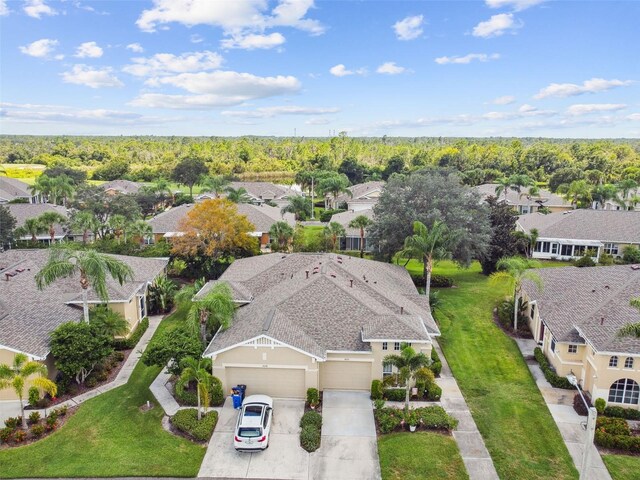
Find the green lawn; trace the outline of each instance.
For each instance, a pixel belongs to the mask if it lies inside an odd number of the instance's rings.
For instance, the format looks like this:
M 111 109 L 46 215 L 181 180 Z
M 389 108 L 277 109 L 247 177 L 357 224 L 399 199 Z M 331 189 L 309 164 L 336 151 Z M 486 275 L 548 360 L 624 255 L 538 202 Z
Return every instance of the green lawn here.
M 614 480 L 637 480 L 640 476 L 640 456 L 612 455 L 602 455 L 603 460 L 613 479 Z
M 454 277 L 457 288 L 440 290 L 440 303 L 435 313 L 442 332 L 439 342 L 468 404 L 493 460 L 499 476 L 505 479 L 571 479 L 579 477 L 558 430 L 515 342 L 501 331 L 493 322 L 492 311 L 498 299 L 507 294 L 504 289 L 489 285 L 487 278 L 481 274 L 479 264 L 475 263 L 470 269 L 460 269 L 452 262 L 440 262 L 433 272 Z M 413 261 L 407 267 L 417 274 L 423 270 L 420 263 Z
M 378 441 L 378 450 L 382 476 L 382 480 L 411 480 L 434 479 L 463 480 L 469 479 L 455 440 L 451 437 L 433 432 L 416 432 L 414 433 L 396 433 L 379 436 Z
M 164 413 L 159 406 L 143 414 L 138 408 L 148 400 L 155 401 L 148 387 L 160 371 L 159 367 L 147 367 L 140 362 L 126 385 L 87 401 L 65 425 L 49 437 L 34 444 L 9 450 L 0 451 L 0 478 L 34 477 L 84 477 L 139 476 L 191 477 L 196 476 L 205 452 L 204 447 L 174 436 L 164 431 L 161 425 L 161 419 Z M 163 321 L 158 330 L 172 328 L 182 316 L 177 314 Z

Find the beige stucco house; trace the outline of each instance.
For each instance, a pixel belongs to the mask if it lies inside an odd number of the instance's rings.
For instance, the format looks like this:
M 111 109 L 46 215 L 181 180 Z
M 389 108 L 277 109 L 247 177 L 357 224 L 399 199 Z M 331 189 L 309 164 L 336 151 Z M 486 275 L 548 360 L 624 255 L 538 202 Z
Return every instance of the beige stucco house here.
M 538 240 L 533 253 L 533 258 L 570 260 L 581 257 L 587 251 L 591 251 L 597 260 L 603 252 L 616 257 L 622 256 L 624 246 L 640 244 L 640 212 L 632 211 L 620 211 L 579 209 L 570 211 L 547 214 L 533 213 L 520 216 L 517 221 L 516 229 L 529 234 L 534 229 L 538 230 Z
M 624 324 L 640 322 L 640 312 L 629 305 L 630 299 L 640 296 L 640 266 L 629 265 L 603 267 L 572 267 L 541 269 L 537 271 L 544 285 L 540 291 L 531 283 L 525 283 L 523 298 L 528 301 L 530 327 L 535 339 L 559 375 L 575 374 L 582 388 L 590 393 L 593 399 L 602 398 L 610 405 L 640 409 L 640 339 L 619 336 L 618 331 Z
M 73 277 L 56 282 L 42 290 L 38 290 L 35 283 L 35 276 L 48 261 L 49 250 L 16 250 L 0 252 L 0 363 L 11 365 L 16 354 L 23 353 L 33 360 L 40 361 L 46 364 L 51 378 L 55 378 L 56 372 L 49 348 L 49 335 L 60 324 L 71 321 L 82 321 L 82 305 L 79 278 Z M 162 258 L 145 258 L 114 255 L 114 257 L 128 264 L 134 272 L 134 279 L 122 285 L 108 277 L 109 307 L 123 315 L 132 331 L 147 314 L 147 297 L 148 285 L 165 272 L 169 260 Z M 16 400 L 15 393 L 10 389 L 0 390 L 0 401 Z M 102 302 L 91 288 L 89 292 L 89 300 L 91 304 L 101 304 Z
M 31 191 L 31 187 L 20 180 L 3 176 L 0 176 L 0 204 L 5 204 L 17 200 L 33 204 L 34 203 L 38 203 L 42 200 L 38 195 L 34 195 Z
M 247 194 L 251 199 L 250 203 L 257 205 L 262 205 L 268 202 L 279 208 L 286 206 L 289 202 L 289 199 L 294 196 L 301 196 L 303 192 L 284 185 L 279 185 L 268 182 L 259 182 L 235 181 L 229 183 L 229 187 L 235 190 L 242 188 L 246 190 Z M 217 198 L 216 194 L 211 192 L 203 192 L 196 197 L 196 201 Z M 225 197 L 224 193 L 220 196 Z
M 335 214 L 331 217 L 330 222 L 335 222 L 341 225 L 345 230 L 345 235 L 340 241 L 339 250 L 350 250 L 355 251 L 360 250 L 360 241 L 361 243 L 360 229 L 350 227 L 349 225 L 357 216 L 364 216 L 373 221 L 374 213 L 372 208 L 360 210 L 351 210 Z M 364 251 L 371 251 L 372 249 L 368 242 L 368 235 L 365 228 L 364 235 Z
M 400 266 L 334 254 L 286 254 L 274 253 L 235 261 L 219 280 L 207 283 L 197 295 L 203 295 L 218 282 L 226 282 L 231 288 L 238 307 L 232 326 L 226 330 L 217 332 L 203 355 L 213 360 L 213 374 L 221 380 L 226 391 L 236 384 L 247 384 L 249 393 L 262 393 L 277 397 L 304 398 L 307 388 L 369 390 L 371 381 L 392 373 L 391 366 L 383 366 L 384 355 L 398 353 L 402 342 L 411 343 L 416 350 L 429 354 L 432 347 L 432 338 L 441 334 L 430 312 L 427 298 L 419 295 L 406 270 Z
M 560 196 L 545 189 L 540 189 L 536 195 L 530 195 L 528 187 L 522 187 L 520 192 L 512 189 L 506 189 L 506 199 L 504 191 L 498 196 L 495 191 L 499 184 L 490 183 L 475 186 L 476 191 L 480 194 L 483 202 L 490 196 L 494 196 L 512 206 L 520 214 L 524 214 L 536 212 L 543 206 L 551 212 L 559 212 L 568 211 L 573 209 L 573 205 Z
M 346 203 L 348 211 L 359 211 L 372 209 L 377 203 L 381 194 L 385 186 L 385 181 L 370 181 L 348 187 L 348 191 L 339 195 L 335 200 L 331 194 L 327 194 L 326 200 L 334 210 L 341 205 Z

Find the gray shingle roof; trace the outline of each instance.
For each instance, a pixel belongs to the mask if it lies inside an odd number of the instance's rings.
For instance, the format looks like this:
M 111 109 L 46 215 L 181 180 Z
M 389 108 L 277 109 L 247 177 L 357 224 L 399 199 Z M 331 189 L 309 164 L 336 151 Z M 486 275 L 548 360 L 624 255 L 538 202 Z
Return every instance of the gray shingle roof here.
M 514 206 L 523 205 L 535 205 L 537 200 L 542 201 L 542 205 L 548 207 L 571 207 L 571 204 L 562 197 L 551 192 L 545 189 L 539 189 L 539 194 L 528 199 L 529 187 L 523 187 L 521 194 L 508 188 L 507 195 L 507 203 Z M 480 194 L 483 200 L 491 196 L 497 196 L 495 192 L 498 185 L 493 183 L 488 184 L 483 184 L 475 187 L 476 191 Z M 502 201 L 504 198 L 504 192 L 499 197 Z
M 16 228 L 23 226 L 26 220 L 37 217 L 46 212 L 56 212 L 65 217 L 69 216 L 68 210 L 64 207 L 45 203 L 39 204 L 8 204 L 4 205 L 16 219 Z M 62 225 L 58 224 L 54 225 L 55 232 L 57 237 L 65 235 L 65 231 Z M 49 233 L 45 233 L 38 235 L 38 238 L 48 239 L 50 237 Z
M 327 350 L 350 351 L 367 351 L 371 348 L 363 339 L 363 334 L 372 335 L 374 340 L 381 335 L 391 335 L 387 339 L 410 341 L 429 340 L 429 334 L 439 335 L 439 331 L 428 308 L 414 298 L 419 296 L 406 269 L 395 265 L 332 254 L 278 254 L 274 253 L 235 261 L 219 280 L 241 285 L 254 297 L 250 303 L 238 309 L 232 326 L 227 331 L 219 332 L 208 347 L 205 354 L 211 354 L 264 334 L 323 359 Z
M 580 209 L 566 212 L 561 212 L 546 214 L 534 213 L 522 215 L 518 218 L 518 225 L 527 232 L 534 228 L 538 229 L 540 238 L 574 239 L 579 240 L 594 240 L 603 242 L 640 243 L 640 212 L 632 211 L 620 211 Z
M 175 232 L 179 231 L 179 226 L 180 222 L 193 207 L 193 204 L 184 204 L 169 209 L 156 215 L 156 216 L 146 222 L 152 227 L 153 234 L 164 234 L 170 232 Z
M 31 194 L 29 185 L 17 179 L 0 176 L 0 200 L 9 202 L 19 198 L 30 198 L 34 195 Z
M 348 189 L 351 193 L 351 195 L 344 193 L 339 195 L 337 199 L 338 203 L 345 202 L 356 202 L 361 199 L 365 198 L 373 192 L 383 189 L 387 182 L 381 181 L 371 181 L 363 183 L 350 186 Z
M 360 236 L 360 228 L 350 228 L 349 223 L 357 217 L 361 215 L 365 216 L 373 221 L 373 209 L 366 209 L 359 211 L 348 211 L 335 214 L 331 217 L 330 222 L 336 222 L 345 228 L 346 234 L 348 236 Z M 365 238 L 366 236 L 366 229 L 365 231 Z
M 42 290 L 37 289 L 34 277 L 48 260 L 49 250 L 41 250 L 10 250 L 0 253 L 0 345 L 42 358 L 46 357 L 49 351 L 49 334 L 59 325 L 68 321 L 79 321 L 82 317 L 81 305 L 74 306 L 68 302 L 80 302 L 79 279 L 74 277 L 56 282 Z M 129 265 L 134 271 L 134 280 L 127 282 L 122 286 L 112 279 L 108 279 L 109 296 L 112 301 L 129 299 L 147 283 L 153 281 L 166 267 L 169 260 L 113 255 Z M 97 301 L 96 293 L 89 290 L 89 301 Z M 6 273 L 15 274 L 6 281 Z
M 99 186 L 105 190 L 112 189 L 120 193 L 127 194 L 135 194 L 139 192 L 141 185 L 135 182 L 127 180 L 114 180 L 103 183 Z
M 525 282 L 524 287 L 531 300 L 537 300 L 540 316 L 559 342 L 584 343 L 585 337 L 599 352 L 640 353 L 640 339 L 624 338 L 617 337 L 617 332 L 624 324 L 640 322 L 640 313 L 629 305 L 630 299 L 640 296 L 640 269 L 636 270 L 629 265 L 579 268 L 575 267 L 551 268 L 536 270 L 544 283 L 541 292 L 529 281 Z

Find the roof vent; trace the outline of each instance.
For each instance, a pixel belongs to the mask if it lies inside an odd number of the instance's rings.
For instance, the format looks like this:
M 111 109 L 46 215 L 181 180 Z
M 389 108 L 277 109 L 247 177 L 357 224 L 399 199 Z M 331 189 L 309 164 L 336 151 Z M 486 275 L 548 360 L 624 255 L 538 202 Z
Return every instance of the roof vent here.
M 353 284 L 354 280 L 352 279 L 350 279 L 350 287 L 353 288 Z
M 592 289 L 592 293 L 595 293 L 596 291 L 596 289 Z
M 603 325 L 604 324 L 604 320 L 605 320 L 604 316 L 602 317 L 601 317 L 600 321 L 600 325 Z
M 608 289 L 609 291 L 610 287 L 609 285 L 605 285 L 605 287 L 604 287 L 607 291 Z
M 275 315 L 275 309 L 271 309 L 267 314 L 264 320 L 262 328 L 263 332 L 268 332 L 272 322 Z
M 309 277 L 310 270 L 309 272 L 309 270 L 305 270 L 307 280 Z
M 640 270 L 640 265 L 636 265 L 638 264 L 634 265 L 631 265 L 631 269 L 634 270 Z
M 404 308 L 402 305 L 400 308 L 400 313 L 401 315 L 404 314 Z

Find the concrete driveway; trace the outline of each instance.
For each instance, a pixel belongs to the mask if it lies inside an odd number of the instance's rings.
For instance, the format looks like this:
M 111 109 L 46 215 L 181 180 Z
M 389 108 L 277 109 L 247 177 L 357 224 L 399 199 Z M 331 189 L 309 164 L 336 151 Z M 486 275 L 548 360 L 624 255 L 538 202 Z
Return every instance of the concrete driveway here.
M 329 480 L 346 479 L 376 480 L 381 478 L 377 445 L 376 433 L 371 400 L 368 392 L 354 391 L 324 391 L 322 413 L 323 417 L 322 438 L 320 449 L 310 455 L 309 472 L 309 479 L 325 479 Z
M 262 452 L 248 453 L 236 452 L 233 446 L 233 437 L 238 411 L 232 408 L 231 399 L 228 397 L 221 411 L 218 423 L 210 442 L 199 472 L 198 477 L 251 478 L 274 479 L 308 479 L 309 454 L 299 446 L 299 421 L 304 412 L 304 400 L 274 400 L 273 423 L 270 437 L 269 448 Z

